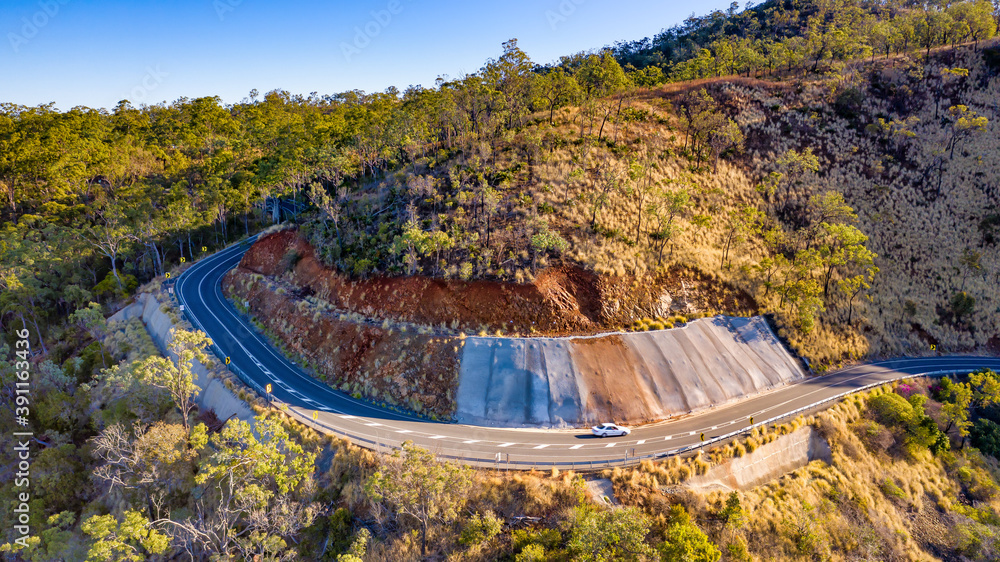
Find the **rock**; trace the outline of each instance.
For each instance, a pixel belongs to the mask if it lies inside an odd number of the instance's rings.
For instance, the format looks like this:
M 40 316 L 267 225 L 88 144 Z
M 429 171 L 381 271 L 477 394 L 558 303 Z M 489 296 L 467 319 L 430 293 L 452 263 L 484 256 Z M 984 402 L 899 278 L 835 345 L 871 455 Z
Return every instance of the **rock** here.
M 663 291 L 653 307 L 654 316 L 663 317 L 669 316 L 673 299 L 668 291 Z

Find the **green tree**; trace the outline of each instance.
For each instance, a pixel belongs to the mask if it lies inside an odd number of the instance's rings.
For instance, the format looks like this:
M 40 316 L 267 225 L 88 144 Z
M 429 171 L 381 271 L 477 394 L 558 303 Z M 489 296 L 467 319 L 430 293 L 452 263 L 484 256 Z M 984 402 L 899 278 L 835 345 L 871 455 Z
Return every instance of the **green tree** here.
M 190 488 L 197 451 L 192 447 L 188 432 L 181 426 L 158 422 L 148 427 L 136 422 L 130 430 L 121 424 L 110 425 L 93 439 L 94 456 L 102 462 L 93 472 L 94 479 L 109 486 L 110 491 L 119 487 L 128 494 L 134 494 L 136 503 L 144 503 L 150 520 L 157 520 L 163 512 L 168 496 L 181 494 Z M 193 435 L 205 435 L 205 425 L 199 424 Z
M 664 561 L 691 562 L 715 562 L 720 559 L 721 553 L 718 549 L 709 539 L 691 520 L 690 516 L 682 506 L 675 505 L 670 508 L 667 526 L 664 531 L 665 539 L 657 549 Z
M 0 553 L 15 553 L 23 559 L 33 562 L 48 562 L 54 560 L 79 560 L 85 558 L 88 549 L 82 544 L 78 535 L 73 531 L 77 518 L 76 514 L 71 511 L 63 511 L 48 517 L 44 528 L 40 529 L 37 535 L 28 537 L 26 547 L 19 544 L 6 543 L 0 546 Z
M 211 345 L 211 340 L 200 331 L 192 332 L 181 329 L 172 328 L 170 333 L 171 339 L 168 349 L 174 361 L 158 356 L 149 357 L 135 365 L 134 370 L 136 377 L 150 385 L 167 390 L 182 415 L 182 424 L 186 433 L 190 432 L 189 416 L 196 407 L 195 399 L 200 389 L 194 381 L 193 364 L 195 359 L 205 366 L 208 362 L 208 355 L 203 351 L 205 347 Z
M 997 22 L 994 18 L 993 7 L 988 0 L 958 2 L 951 7 L 950 12 L 955 22 L 963 24 L 961 39 L 966 40 L 970 39 L 975 42 L 974 49 L 978 52 L 978 45 L 980 41 L 994 36 L 997 30 Z
M 864 273 L 838 281 L 838 288 L 848 297 L 849 311 L 847 324 L 851 325 L 853 314 L 853 308 L 855 300 L 861 292 L 870 289 L 875 276 L 879 272 L 879 268 L 872 266 L 867 269 Z
M 603 117 L 599 131 L 598 140 L 602 137 L 604 127 L 612 112 L 620 109 L 626 91 L 630 84 L 624 71 L 609 50 L 605 50 L 601 54 L 590 54 L 574 75 L 584 94 L 584 110 L 590 117 L 590 129 L 593 129 L 593 119 L 597 116 Z M 581 123 L 581 139 L 583 130 Z
M 968 383 L 955 383 L 947 379 L 942 379 L 942 385 L 941 400 L 943 404 L 941 409 L 942 419 L 948 424 L 943 432 L 948 433 L 953 427 L 958 429 L 959 435 L 964 438 L 968 436 L 968 430 L 971 424 L 969 420 L 970 411 L 969 410 L 973 397 L 972 389 Z
M 760 232 L 761 224 L 765 215 L 756 207 L 752 205 L 745 205 L 728 213 L 726 230 L 724 234 L 724 241 L 720 267 L 724 268 L 730 256 L 731 249 L 747 240 L 752 236 Z
M 984 454 L 990 455 L 996 458 L 1000 458 L 1000 425 L 986 418 L 977 419 L 970 430 L 970 443 Z
M 657 254 L 657 266 L 661 265 L 663 251 L 666 245 L 673 240 L 680 229 L 676 221 L 687 214 L 693 205 L 689 192 L 685 187 L 672 190 L 662 189 L 654 189 L 652 200 L 647 206 L 646 212 L 655 228 L 648 234 L 654 243 Z
M 989 369 L 982 369 L 969 374 L 969 383 L 973 392 L 971 406 L 976 409 L 983 409 L 995 405 L 1000 404 L 1000 378 L 997 373 Z
M 746 517 L 746 513 L 740 501 L 738 492 L 734 491 L 728 495 L 726 501 L 722 509 L 719 513 L 719 517 L 727 528 L 734 529 L 740 528 L 744 523 Z
M 982 256 L 980 252 L 966 247 L 959 258 L 959 263 L 963 269 L 962 287 L 959 289 L 964 291 L 967 278 L 970 273 L 982 270 L 981 259 Z
M 987 117 L 978 115 L 976 112 L 964 105 L 956 105 L 949 108 L 949 114 L 951 117 L 951 123 L 950 127 L 951 133 L 946 147 L 949 152 L 949 158 L 953 160 L 955 148 L 962 142 L 977 133 L 985 132 L 988 124 Z
M 956 323 L 962 322 L 964 318 L 971 314 L 975 308 L 975 298 L 963 291 L 955 293 L 950 302 L 952 312 Z
M 365 493 L 372 504 L 385 506 L 394 517 L 408 517 L 416 521 L 421 531 L 421 554 L 426 557 L 428 525 L 434 521 L 449 522 L 457 518 L 468 496 L 468 489 L 472 481 L 470 470 L 466 467 L 452 463 L 436 461 L 432 453 L 405 441 L 401 450 L 396 450 L 391 457 L 385 459 L 377 471 L 368 478 L 365 484 Z
M 579 506 L 573 510 L 571 533 L 568 544 L 569 549 L 574 553 L 574 559 L 595 562 L 608 562 L 646 560 L 650 559 L 656 551 L 645 541 L 651 526 L 649 520 L 638 508 L 632 507 L 597 510 Z
M 744 137 L 743 133 L 735 121 L 728 117 L 721 125 L 712 129 L 708 137 L 708 143 L 712 150 L 713 162 L 713 173 L 717 173 L 718 162 L 721 154 L 729 150 L 734 150 L 739 151 L 743 149 Z
M 107 323 L 100 305 L 91 301 L 87 307 L 79 309 L 69 316 L 69 320 L 89 333 L 92 338 L 98 343 L 101 353 L 102 366 L 107 369 L 107 364 L 105 360 L 104 344 L 103 341 L 107 334 Z
M 533 81 L 534 96 L 541 108 L 549 110 L 549 123 L 553 125 L 554 111 L 565 105 L 574 101 L 579 97 L 580 93 L 579 85 L 573 77 L 565 72 L 563 68 L 557 67 L 539 77 Z
M 195 478 L 203 493 L 192 514 L 183 520 L 163 520 L 164 524 L 173 525 L 175 539 L 181 542 L 194 558 L 224 557 L 237 553 L 242 559 L 279 558 L 285 555 L 288 543 L 303 528 L 311 524 L 318 511 L 318 505 L 312 502 L 316 453 L 305 451 L 301 444 L 292 439 L 278 419 L 257 416 L 253 424 L 239 420 L 231 420 L 208 440 L 209 448 Z
M 148 559 L 150 555 L 158 555 L 164 553 L 169 545 L 169 538 L 164 534 L 154 529 L 150 523 L 139 511 L 127 510 L 121 520 L 112 515 L 94 515 L 81 523 L 81 530 L 94 541 L 87 555 L 87 562 L 106 562 L 110 561 L 131 562 L 139 562 Z

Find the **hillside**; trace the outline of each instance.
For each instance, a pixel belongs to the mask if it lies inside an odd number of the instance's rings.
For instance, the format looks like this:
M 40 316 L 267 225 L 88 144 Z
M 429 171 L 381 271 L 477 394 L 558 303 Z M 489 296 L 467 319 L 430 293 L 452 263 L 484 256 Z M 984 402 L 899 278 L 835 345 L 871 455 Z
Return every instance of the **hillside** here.
M 581 427 L 612 418 L 624 423 L 646 423 L 714 407 L 800 379 L 805 375 L 800 363 L 790 356 L 763 319 L 725 317 L 697 320 L 698 314 L 669 316 L 673 330 L 663 330 L 667 323 L 652 320 L 652 333 L 609 333 L 608 315 L 621 317 L 626 306 L 654 311 L 654 317 L 692 306 L 682 295 L 697 295 L 700 283 L 697 278 L 678 295 L 678 303 L 664 288 L 617 292 L 619 279 L 567 268 L 547 268 L 531 283 L 519 285 L 494 281 L 442 279 L 418 276 L 351 279 L 318 263 L 315 250 L 293 230 L 287 229 L 262 236 L 222 280 L 222 292 L 278 345 L 319 379 L 355 397 L 437 418 L 484 426 Z M 579 332 L 586 337 L 565 337 Z
M 550 125 L 545 115 L 496 146 L 472 145 L 457 154 L 444 149 L 387 177 L 374 192 L 338 199 L 336 222 L 321 203 L 321 217 L 301 229 L 327 264 L 363 276 L 366 267 L 400 274 L 422 272 L 441 279 L 482 277 L 522 284 L 565 267 L 582 267 L 597 274 L 606 284 L 642 287 L 639 297 L 664 291 L 673 271 L 693 271 L 712 281 L 708 300 L 686 311 L 737 313 L 755 309 L 775 313 L 786 337 L 820 369 L 853 358 L 952 351 L 994 351 L 998 342 L 997 301 L 1000 262 L 995 239 L 997 188 L 996 71 L 987 65 L 984 52 L 967 48 L 936 53 L 929 65 L 906 59 L 856 64 L 850 72 L 827 79 L 774 81 L 722 78 L 639 91 L 621 99 L 623 110 L 613 111 L 599 139 L 582 134 L 600 124 L 578 108 L 557 111 Z M 625 326 L 657 314 L 641 299 L 633 304 L 606 290 L 601 295 L 605 326 Z M 720 117 L 738 141 L 716 141 L 712 131 Z M 361 220 L 373 208 L 387 212 L 375 226 Z M 370 258 L 357 262 L 359 244 L 371 244 Z M 380 243 L 377 232 L 391 232 L 395 223 L 402 231 Z
M 227 104 L 214 95 L 146 105 L 151 75 L 112 107 L 0 104 L 0 391 L 3 461 L 0 466 L 0 556 L 12 561 L 97 560 L 575 561 L 580 560 L 997 560 L 1000 554 L 1000 380 L 992 370 L 902 382 L 848 398 L 811 418 L 758 428 L 745 439 L 605 473 L 515 471 L 472 469 L 410 445 L 388 453 L 374 421 L 375 450 L 362 449 L 293 421 L 270 396 L 257 396 L 220 362 L 209 377 L 194 371 L 213 347 L 204 333 L 186 330 L 173 284 L 197 260 L 262 233 L 224 283 L 225 295 L 290 357 L 333 387 L 386 408 L 420 413 L 428 422 L 484 413 L 530 423 L 545 418 L 541 398 L 520 409 L 521 390 L 543 379 L 537 365 L 552 358 L 553 372 L 584 364 L 583 382 L 603 387 L 602 402 L 581 413 L 584 391 L 549 378 L 549 425 L 571 416 L 628 414 L 643 422 L 714 404 L 800 377 L 777 343 L 786 341 L 816 374 L 853 362 L 944 353 L 1000 354 L 1000 4 L 983 0 L 770 0 L 690 18 L 653 36 L 539 63 L 510 39 L 477 70 L 402 89 L 299 94 L 277 89 Z M 167 21 L 181 3 L 155 5 L 158 16 L 135 22 L 144 4 L 106 18 L 54 17 L 55 2 L 26 6 L 16 32 L 38 27 L 13 64 L 61 78 L 68 92 L 90 87 L 65 73 L 94 63 L 64 41 L 100 35 L 104 49 L 129 33 L 95 34 L 96 21 L 138 33 Z M 235 32 L 252 39 L 281 21 L 246 26 L 266 5 L 233 1 L 213 4 L 220 25 L 205 34 L 189 13 L 177 20 L 267 73 L 292 65 L 224 42 Z M 148 34 L 135 47 L 159 44 L 172 77 L 225 60 L 187 36 Z M 324 48 L 293 53 L 312 84 L 333 33 L 305 34 L 297 20 L 291 33 L 325 40 Z M 214 388 L 239 407 L 239 418 L 199 406 Z M 407 11 L 365 55 L 374 56 L 416 20 Z M 101 70 L 86 77 L 117 89 L 135 80 Z M 279 225 L 277 197 L 307 210 Z M 608 454 L 628 459 L 625 440 L 602 442 Z M 481 17 L 458 22 L 476 31 L 498 24 Z M 139 312 L 156 322 L 156 339 L 138 318 L 117 322 Z M 689 353 L 693 338 L 724 352 Z M 630 8 L 563 2 L 584 9 L 626 11 Z M 549 349 L 531 348 L 541 338 L 560 338 Z M 126 68 L 139 52 L 106 66 Z M 460 393 L 478 407 L 462 411 Z

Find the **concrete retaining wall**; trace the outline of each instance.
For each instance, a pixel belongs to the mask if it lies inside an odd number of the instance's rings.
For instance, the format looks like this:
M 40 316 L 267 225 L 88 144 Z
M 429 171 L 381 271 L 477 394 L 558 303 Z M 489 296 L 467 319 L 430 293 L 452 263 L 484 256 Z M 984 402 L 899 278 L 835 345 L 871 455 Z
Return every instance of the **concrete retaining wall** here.
M 732 459 L 710 468 L 706 474 L 691 477 L 684 484 L 690 487 L 705 489 L 745 490 L 768 482 L 787 473 L 802 467 L 814 460 L 822 460 L 831 463 L 831 453 L 828 443 L 810 426 L 781 437 L 741 457 Z
M 250 421 L 254 416 L 252 409 L 243 401 L 236 397 L 220 380 L 211 377 L 207 368 L 195 359 L 192 370 L 196 377 L 195 382 L 201 389 L 196 400 L 200 408 L 213 410 L 220 420 L 224 420 L 234 415 L 241 420 Z M 145 293 L 138 296 L 136 301 L 120 310 L 108 319 L 109 322 L 129 320 L 133 318 L 140 318 L 160 352 L 171 359 L 176 358 L 167 350 L 172 337 L 170 331 L 174 326 L 172 318 L 166 313 L 162 311 L 160 303 L 151 295 Z
M 717 317 L 692 321 L 681 328 L 651 332 L 611 334 L 588 337 L 550 338 L 509 338 L 475 337 L 467 339 L 461 357 L 456 416 L 460 424 L 518 427 L 565 427 L 587 425 L 613 420 L 624 423 L 652 421 L 716 406 L 803 378 L 805 374 L 798 362 L 787 352 L 762 318 Z

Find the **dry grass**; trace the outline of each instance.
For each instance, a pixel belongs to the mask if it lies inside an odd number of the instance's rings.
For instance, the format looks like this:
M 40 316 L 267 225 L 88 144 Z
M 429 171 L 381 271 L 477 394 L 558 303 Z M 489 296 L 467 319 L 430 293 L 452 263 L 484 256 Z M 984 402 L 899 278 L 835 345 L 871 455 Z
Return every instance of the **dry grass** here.
M 779 427 L 756 431 L 744 440 L 684 460 L 676 456 L 658 464 L 646 460 L 636 469 L 605 471 L 614 482 L 616 495 L 624 502 L 653 507 L 659 504 L 657 497 L 684 504 L 696 519 L 705 523 L 712 540 L 723 546 L 743 539 L 757 560 L 797 560 L 812 557 L 827 560 L 929 560 L 966 548 L 957 538 L 966 521 L 995 517 L 1000 507 L 996 491 L 997 463 L 973 453 L 953 452 L 936 457 L 926 450 L 908 450 L 905 454 L 870 450 L 858 433 L 859 423 L 867 420 L 866 401 L 880 393 L 893 391 L 888 385 L 864 395 L 853 396 L 813 418 L 799 418 Z M 752 452 L 755 448 L 807 425 L 814 427 L 831 444 L 832 464 L 815 461 L 765 485 L 737 492 L 747 515 L 743 526 L 735 530 L 724 528 L 715 518 L 729 495 L 725 491 L 699 492 L 684 488 L 682 483 L 693 474 L 703 474 L 709 467 L 733 457 Z M 912 386 L 926 385 L 926 381 L 911 381 Z M 979 494 L 974 501 L 969 494 Z

